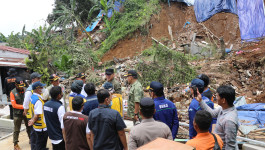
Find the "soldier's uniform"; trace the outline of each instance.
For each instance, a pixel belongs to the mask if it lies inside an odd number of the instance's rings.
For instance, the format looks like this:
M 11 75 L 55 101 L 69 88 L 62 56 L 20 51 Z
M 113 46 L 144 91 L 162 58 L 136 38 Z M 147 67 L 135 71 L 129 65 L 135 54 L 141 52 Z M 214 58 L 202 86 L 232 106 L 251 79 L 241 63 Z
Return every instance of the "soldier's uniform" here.
M 128 107 L 127 114 L 130 118 L 134 118 L 135 103 L 137 102 L 140 103 L 140 100 L 143 98 L 144 94 L 143 92 L 141 83 L 137 80 L 131 85 L 129 92 Z
M 111 81 L 109 82 L 112 83 L 115 93 L 119 94 L 123 94 L 121 92 L 121 85 L 115 78 Z

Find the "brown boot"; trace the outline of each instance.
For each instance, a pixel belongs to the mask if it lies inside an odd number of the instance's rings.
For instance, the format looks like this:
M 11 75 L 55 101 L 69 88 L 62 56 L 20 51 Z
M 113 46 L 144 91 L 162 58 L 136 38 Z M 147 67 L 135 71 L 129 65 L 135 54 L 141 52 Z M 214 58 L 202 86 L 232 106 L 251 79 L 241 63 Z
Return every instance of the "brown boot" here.
M 21 149 L 17 143 L 14 147 L 14 150 L 21 150 Z

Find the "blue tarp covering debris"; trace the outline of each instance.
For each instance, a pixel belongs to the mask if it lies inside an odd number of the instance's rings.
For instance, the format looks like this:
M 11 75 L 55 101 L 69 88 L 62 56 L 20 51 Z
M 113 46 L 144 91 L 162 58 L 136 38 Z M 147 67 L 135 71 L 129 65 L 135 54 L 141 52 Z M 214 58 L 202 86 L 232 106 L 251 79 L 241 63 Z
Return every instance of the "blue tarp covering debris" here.
M 248 104 L 237 107 L 238 112 L 238 116 L 240 125 L 258 125 L 260 128 L 265 127 L 265 103 L 256 103 L 252 104 Z
M 248 104 L 237 107 L 237 110 L 243 110 L 258 111 L 265 111 L 265 103 L 255 103 L 251 104 Z
M 237 14 L 237 11 L 236 0 L 195 0 L 194 8 L 195 14 L 197 21 L 198 22 L 202 22 L 207 20 L 215 14 L 221 12 L 227 12 Z
M 104 14 L 103 15 L 101 9 L 100 12 L 97 17 L 96 20 L 97 21 L 95 21 L 89 25 L 86 29 L 87 32 L 90 32 L 94 30 L 94 29 L 101 20 Z M 123 2 L 126 0 L 122 0 L 120 1 L 116 1 L 114 2 L 115 8 L 114 6 L 114 11 L 115 11 L 119 12 L 122 5 L 122 1 Z M 108 18 L 112 17 L 113 13 L 113 10 L 111 9 L 109 9 L 108 12 Z
M 241 39 L 244 41 L 256 41 L 257 39 L 258 38 L 265 37 L 265 19 L 264 4 L 263 0 L 237 0 L 237 4 L 239 20 L 239 24 L 241 35 Z
M 187 6 L 191 6 L 194 5 L 195 1 L 196 0 L 171 0 L 169 1 L 178 2 L 183 2 L 187 4 Z

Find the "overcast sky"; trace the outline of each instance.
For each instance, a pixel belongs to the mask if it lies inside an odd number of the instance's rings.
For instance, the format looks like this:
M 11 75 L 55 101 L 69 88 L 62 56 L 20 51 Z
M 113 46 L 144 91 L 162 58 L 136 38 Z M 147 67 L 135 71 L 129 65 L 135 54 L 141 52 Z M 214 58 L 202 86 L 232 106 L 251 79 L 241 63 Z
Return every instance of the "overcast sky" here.
M 0 32 L 4 34 L 6 36 L 10 35 L 13 30 L 15 34 L 16 33 L 19 32 L 21 33 L 23 26 L 26 25 L 26 31 L 30 31 L 33 29 L 37 28 L 41 25 L 44 25 L 46 19 L 49 13 L 51 13 L 53 8 L 54 0 L 0 0 Z

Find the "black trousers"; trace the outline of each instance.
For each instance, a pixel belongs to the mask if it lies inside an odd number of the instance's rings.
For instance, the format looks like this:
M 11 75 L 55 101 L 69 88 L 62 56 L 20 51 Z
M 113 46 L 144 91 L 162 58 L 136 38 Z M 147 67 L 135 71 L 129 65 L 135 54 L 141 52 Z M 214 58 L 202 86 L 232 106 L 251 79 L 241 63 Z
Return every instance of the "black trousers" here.
M 31 136 L 31 150 L 44 150 L 48 149 L 46 147 L 48 138 L 48 134 L 47 131 L 36 131 L 33 129 L 32 129 L 35 136 L 35 138 L 32 138 Z
M 52 144 L 53 150 L 65 150 L 65 144 L 64 140 L 62 141 L 58 144 Z

